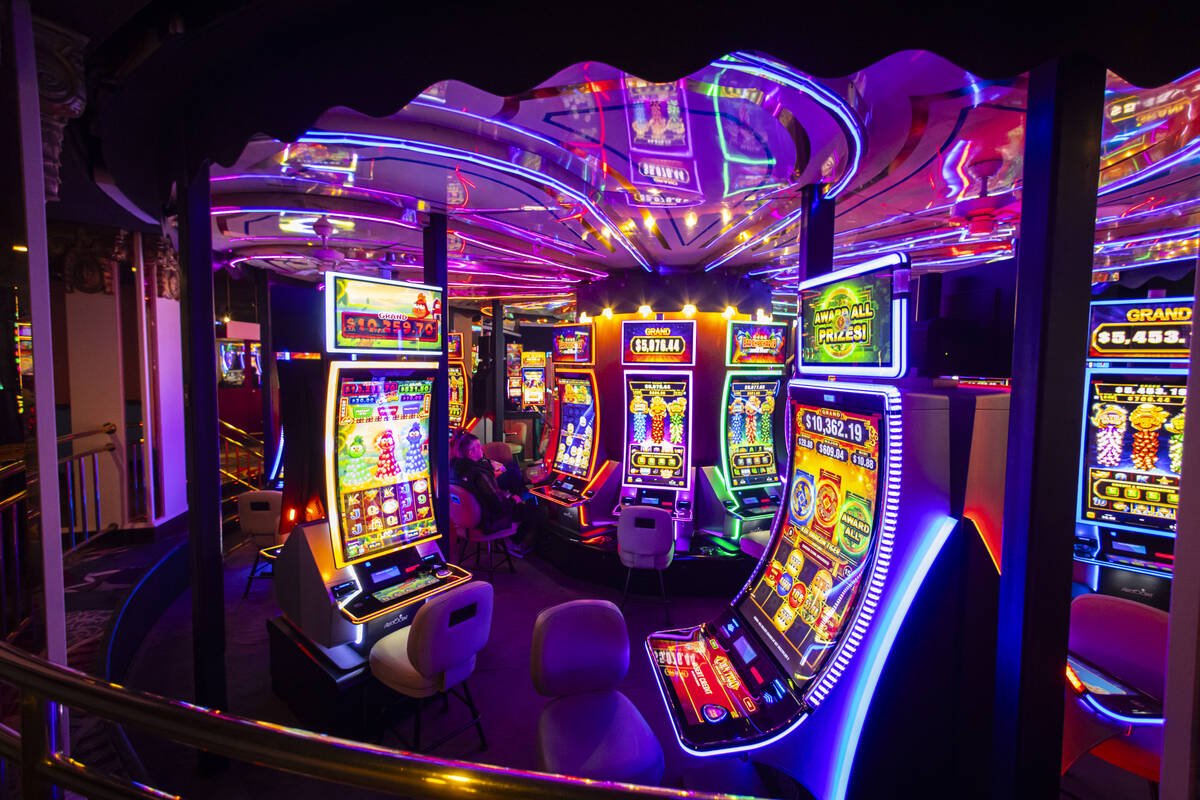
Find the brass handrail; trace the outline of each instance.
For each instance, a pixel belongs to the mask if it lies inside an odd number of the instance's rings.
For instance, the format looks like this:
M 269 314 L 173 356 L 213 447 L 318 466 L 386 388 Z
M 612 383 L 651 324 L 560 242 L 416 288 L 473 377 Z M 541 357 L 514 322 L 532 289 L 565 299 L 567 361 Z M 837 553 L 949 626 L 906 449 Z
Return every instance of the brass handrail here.
M 262 442 L 260 438 L 233 425 L 224 420 L 218 420 L 219 426 L 240 435 L 246 439 L 250 440 L 250 444 L 256 444 L 261 448 Z
M 59 445 L 68 442 L 79 439 L 102 434 L 110 435 L 116 432 L 117 426 L 113 423 L 109 422 L 90 430 L 75 432 L 58 436 L 56 440 Z
M 168 796 L 141 785 L 100 776 L 76 762 L 68 762 L 50 749 L 43 735 L 54 709 L 45 708 L 47 700 L 153 733 L 172 741 L 241 761 L 349 787 L 394 795 L 461 800 L 465 792 L 477 797 L 549 800 L 582 800 L 586 798 L 640 797 L 679 800 L 731 800 L 736 796 L 585 779 L 442 758 L 391 749 L 241 717 L 123 687 L 72 669 L 50 663 L 0 642 L 0 680 L 15 685 L 22 695 L 22 732 L 0 730 L 0 755 L 44 778 L 64 785 L 68 776 L 75 789 L 91 796 L 142 798 Z
M 58 461 L 59 465 L 71 461 L 101 453 L 114 451 L 116 447 L 115 443 L 109 442 L 98 447 L 61 457 Z

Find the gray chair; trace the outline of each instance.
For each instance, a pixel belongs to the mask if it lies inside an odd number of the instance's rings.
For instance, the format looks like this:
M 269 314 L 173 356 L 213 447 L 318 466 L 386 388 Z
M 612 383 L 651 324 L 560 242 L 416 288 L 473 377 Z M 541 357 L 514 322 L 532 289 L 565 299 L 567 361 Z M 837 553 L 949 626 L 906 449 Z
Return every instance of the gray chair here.
M 663 571 L 672 563 L 675 549 L 675 535 L 672 515 L 666 509 L 635 505 L 622 508 L 618 519 L 617 534 L 618 553 L 621 561 L 628 569 L 622 597 L 621 608 L 625 605 L 633 569 L 655 570 L 658 574 L 662 601 L 669 624 L 669 598 L 666 591 Z
M 539 770 L 594 779 L 656 785 L 662 777 L 665 762 L 662 747 L 636 706 L 616 688 L 627 674 L 629 663 L 629 640 L 624 618 L 612 602 L 600 600 L 575 600 L 543 610 L 535 621 L 531 654 L 531 678 L 537 691 L 550 699 L 539 717 L 537 739 Z
M 457 538 L 463 538 L 458 560 L 461 565 L 467 556 L 467 544 L 475 544 L 475 569 L 480 569 L 481 554 L 485 545 L 489 556 L 487 569 L 489 581 L 493 578 L 496 568 L 507 562 L 511 572 L 516 572 L 511 553 L 508 548 L 508 540 L 517 535 L 519 527 L 516 523 L 496 531 L 485 532 L 481 526 L 482 511 L 476 498 L 464 488 L 452 484 L 450 501 L 451 541 L 447 550 L 452 552 Z M 493 545 L 502 552 L 504 557 L 496 563 Z
M 472 699 L 467 682 L 475 667 L 477 653 L 485 646 L 490 634 L 493 606 L 493 589 L 487 582 L 473 581 L 432 597 L 421 606 L 410 625 L 379 640 L 370 651 L 369 664 L 373 676 L 390 689 L 416 701 L 412 743 L 404 743 L 414 751 L 421 751 L 422 700 L 441 694 L 445 708 L 451 695 L 462 701 L 470 711 L 472 719 L 430 746 L 430 751 L 473 726 L 477 729 L 481 749 L 488 748 L 479 712 Z M 455 690 L 459 685 L 462 689 L 461 695 Z
M 262 550 L 280 543 L 281 539 L 278 534 L 282 507 L 283 492 L 271 490 L 247 491 L 237 497 L 237 504 L 239 525 L 255 552 L 254 560 L 247 579 L 242 598 L 247 597 L 252 581 L 257 578 L 270 578 L 272 574 L 260 574 L 260 565 L 265 567 L 269 560 L 263 557 Z

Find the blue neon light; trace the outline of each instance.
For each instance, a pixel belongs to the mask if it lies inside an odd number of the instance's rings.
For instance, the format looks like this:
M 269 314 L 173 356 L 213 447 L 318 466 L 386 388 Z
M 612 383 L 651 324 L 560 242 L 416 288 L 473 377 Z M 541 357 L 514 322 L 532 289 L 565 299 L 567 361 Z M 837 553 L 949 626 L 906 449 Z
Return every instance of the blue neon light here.
M 884 665 L 900 628 L 919 588 L 959 521 L 946 515 L 940 522 L 929 527 L 926 532 L 926 540 L 917 551 L 924 553 L 922 558 L 909 563 L 907 571 L 898 582 L 902 592 L 897 601 L 886 610 L 881 618 L 883 626 L 869 644 L 866 656 L 866 671 L 860 674 L 856 685 L 848 688 L 852 691 L 851 722 L 844 730 L 839 749 L 840 757 L 834 760 L 833 799 L 846 797 L 851 770 L 868 709 Z
M 275 456 L 269 475 L 269 480 L 273 481 L 277 479 L 282 463 L 284 448 L 284 429 L 281 424 Z
M 1133 717 L 1120 714 L 1101 705 L 1090 693 L 1083 694 L 1083 700 L 1094 710 L 1104 716 L 1123 724 L 1142 726 L 1164 726 L 1165 717 Z

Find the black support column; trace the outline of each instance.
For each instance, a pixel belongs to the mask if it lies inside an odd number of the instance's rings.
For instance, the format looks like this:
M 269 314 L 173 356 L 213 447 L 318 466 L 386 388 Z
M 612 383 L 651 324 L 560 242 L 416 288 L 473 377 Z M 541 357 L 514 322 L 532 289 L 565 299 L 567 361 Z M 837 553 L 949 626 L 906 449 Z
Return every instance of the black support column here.
M 503 319 L 503 303 L 499 300 L 492 300 L 492 341 L 494 372 L 493 376 L 494 400 L 494 409 L 493 441 L 504 441 L 504 425 L 507 396 L 506 353 Z
M 799 280 L 827 273 L 833 270 L 832 263 L 834 235 L 834 200 L 826 197 L 824 185 L 809 185 L 802 189 L 802 201 L 804 209 L 799 235 Z
M 996 681 L 992 784 L 994 798 L 1058 798 L 1063 705 L 1076 496 L 1064 488 L 1062 477 L 1077 474 L 1087 322 L 1094 237 L 1105 69 L 1099 64 L 1078 56 L 1045 63 L 1030 72 L 1012 371 L 1013 381 L 1008 446 Z
M 185 386 L 188 510 L 193 628 L 194 693 L 197 704 L 222 709 L 227 707 L 224 589 L 221 531 L 222 524 L 215 339 L 209 173 L 207 164 L 184 185 L 179 186 L 179 256 L 181 260 L 183 369 Z
M 256 270 L 254 275 L 257 317 L 260 333 L 260 349 L 259 354 L 261 374 L 260 386 L 263 427 L 263 464 L 264 476 L 269 474 L 275 459 L 278 442 L 276 434 L 277 418 L 275 399 L 277 388 L 277 376 L 273 345 L 272 322 L 270 302 L 270 288 L 267 270 Z
M 449 427 L 448 342 L 450 311 L 447 260 L 447 216 L 441 213 L 432 213 L 423 232 L 423 279 L 426 284 L 438 287 L 441 291 L 441 351 L 434 382 L 433 403 L 430 425 L 431 462 L 434 484 L 437 488 L 435 495 L 435 516 L 439 531 L 449 530 L 449 469 L 448 436 Z

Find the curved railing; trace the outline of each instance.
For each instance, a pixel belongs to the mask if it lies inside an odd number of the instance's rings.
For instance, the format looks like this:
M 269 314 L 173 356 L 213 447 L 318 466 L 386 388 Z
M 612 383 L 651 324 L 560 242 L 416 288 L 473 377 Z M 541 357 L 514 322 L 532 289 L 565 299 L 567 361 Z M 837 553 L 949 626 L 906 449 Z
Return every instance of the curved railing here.
M 668 798 L 675 800 L 727 800 L 734 796 L 592 780 L 520 770 L 404 752 L 244 718 L 126 688 L 68 668 L 54 665 L 0 642 L 0 682 L 13 685 L 20 694 L 21 732 L 0 724 L 0 758 L 20 766 L 22 798 L 45 798 L 52 787 L 61 787 L 94 798 L 153 800 L 178 797 L 142 784 L 105 774 L 66 756 L 52 745 L 56 704 L 147 731 L 162 738 L 229 758 L 340 785 L 397 796 L 461 799 L 465 795 L 490 798 L 532 798 L 536 800 L 578 800 L 625 797 Z

